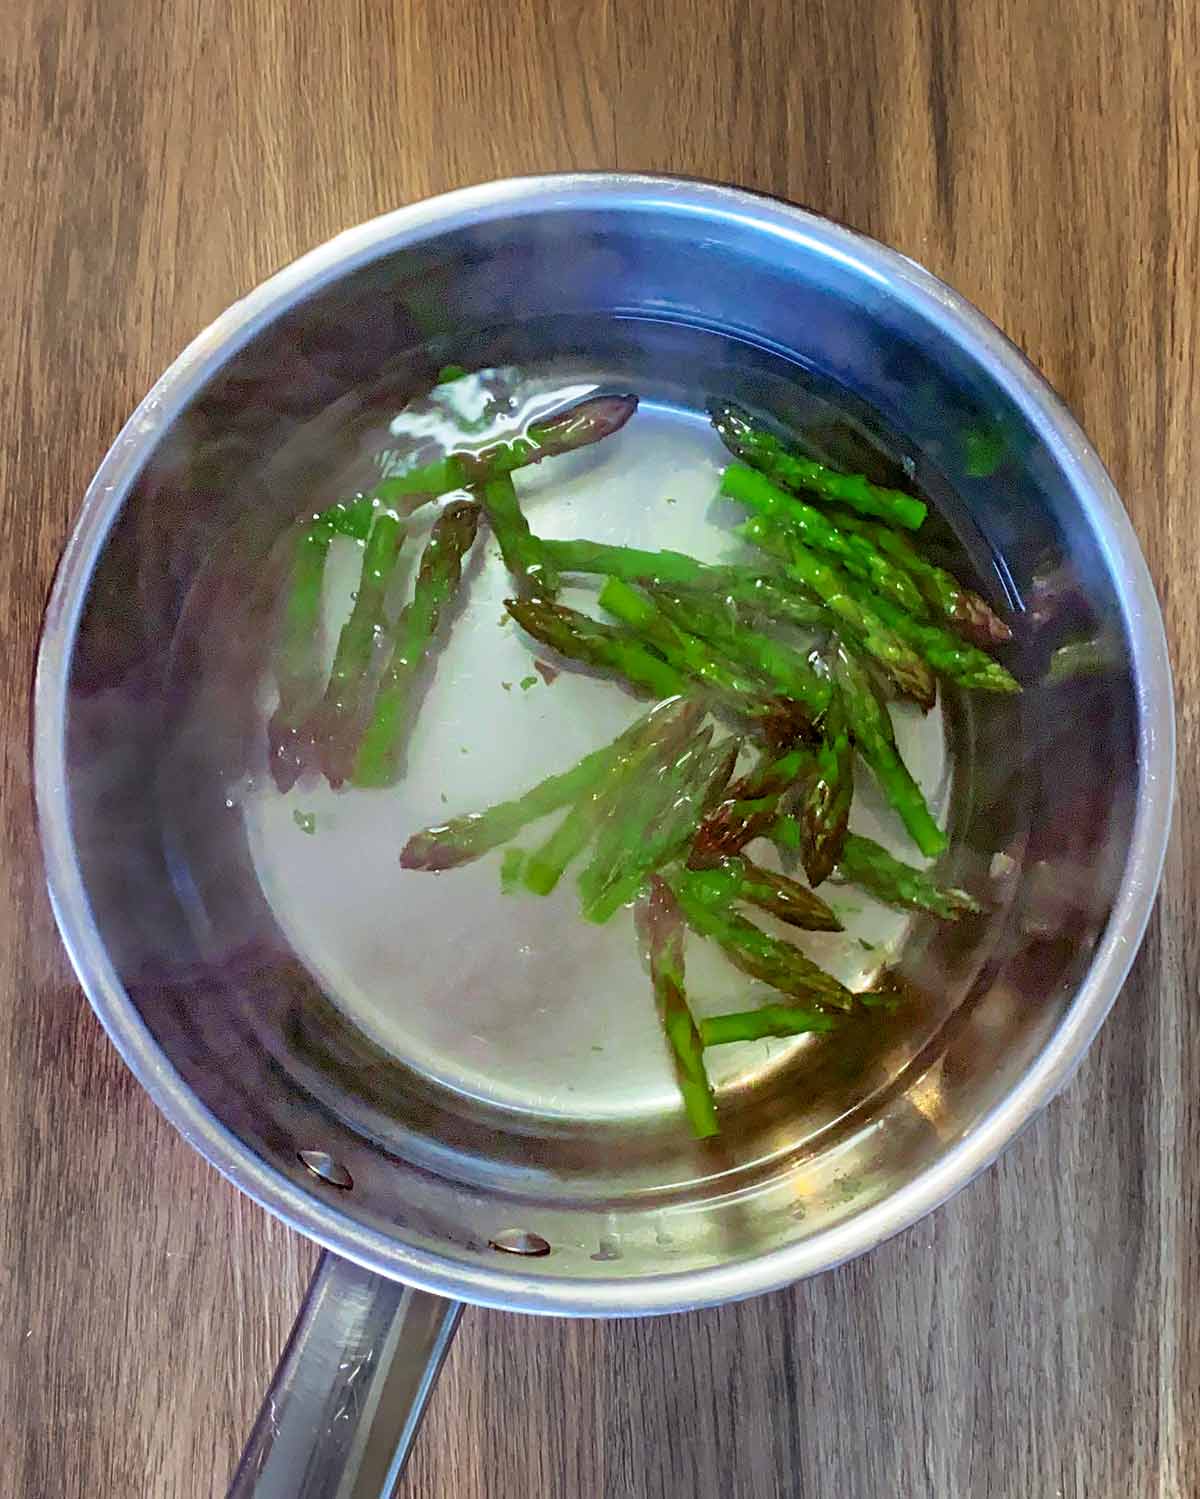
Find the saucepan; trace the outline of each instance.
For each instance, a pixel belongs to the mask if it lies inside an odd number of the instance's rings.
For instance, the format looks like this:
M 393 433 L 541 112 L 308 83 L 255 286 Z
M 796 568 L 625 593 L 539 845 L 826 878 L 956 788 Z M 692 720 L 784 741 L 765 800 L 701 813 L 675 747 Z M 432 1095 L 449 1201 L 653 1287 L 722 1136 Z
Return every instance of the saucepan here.
M 1127 516 L 1091 444 L 1040 376 L 984 317 L 911 260 L 808 211 L 727 187 L 648 176 L 578 175 L 495 183 L 408 207 L 336 237 L 234 305 L 178 357 L 131 418 L 97 472 L 52 588 L 37 669 L 34 748 L 38 812 L 54 912 L 80 981 L 125 1061 L 183 1136 L 238 1187 L 326 1250 L 231 1492 L 243 1496 L 390 1495 L 464 1303 L 563 1316 L 632 1316 L 707 1306 L 779 1288 L 863 1253 L 933 1209 L 983 1169 L 1068 1080 L 1122 985 L 1149 916 L 1164 856 L 1172 800 L 1173 722 L 1168 660 L 1157 600 Z M 933 775 L 951 837 L 947 871 L 982 896 L 986 915 L 957 926 L 912 917 L 861 941 L 864 986 L 883 962 L 905 1002 L 876 1010 L 851 1047 L 824 1048 L 820 1038 L 752 1046 L 717 1080 L 724 1129 L 716 1142 L 694 1141 L 684 1128 L 644 982 L 603 930 L 574 921 L 565 905 L 505 900 L 494 880 L 403 873 L 396 854 L 419 812 L 410 790 L 295 793 L 278 807 L 258 795 L 266 670 L 286 536 L 298 517 L 357 483 L 364 444 L 374 450 L 447 362 L 471 368 L 552 372 L 560 387 L 628 389 L 643 400 L 628 435 L 651 468 L 584 457 L 555 504 L 571 505 L 577 534 L 616 535 L 635 520 L 668 547 L 710 459 L 694 460 L 707 397 L 741 398 L 843 463 L 926 494 L 1013 631 L 1020 696 L 941 705 Z M 522 643 L 498 623 L 475 631 L 455 707 L 426 714 L 439 746 L 415 773 L 426 816 L 571 760 L 592 730 L 569 675 L 522 693 L 507 677 Z M 608 713 L 620 689 L 583 679 Z

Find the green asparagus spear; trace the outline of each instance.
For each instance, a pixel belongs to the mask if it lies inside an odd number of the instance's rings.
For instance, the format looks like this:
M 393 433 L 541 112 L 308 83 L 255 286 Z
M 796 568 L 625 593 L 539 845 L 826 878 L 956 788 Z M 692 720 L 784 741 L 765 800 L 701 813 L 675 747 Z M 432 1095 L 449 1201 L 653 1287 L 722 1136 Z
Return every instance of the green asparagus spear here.
M 1021 691 L 1020 685 L 1007 670 L 984 651 L 936 624 L 914 619 L 886 600 L 872 596 L 869 604 L 884 622 L 899 636 L 918 651 L 936 672 L 966 688 L 1001 694 L 1011 694 Z
M 559 571 L 616 576 L 628 582 L 660 581 L 683 585 L 705 586 L 711 580 L 715 588 L 720 586 L 718 579 L 730 570 L 704 564 L 685 554 L 669 551 L 653 551 L 582 540 L 542 540 L 545 556 Z
M 515 846 L 505 849 L 502 859 L 500 877 L 501 892 L 506 895 L 514 893 L 521 884 L 524 866 L 525 852 Z
M 768 1004 L 757 1010 L 724 1014 L 705 1018 L 699 1022 L 700 1039 L 705 1048 L 736 1042 L 790 1036 L 811 1032 L 827 1032 L 835 1028 L 836 1020 L 827 1014 L 779 1004 Z
M 899 814 L 908 832 L 926 856 L 935 856 L 946 847 L 946 838 L 930 813 L 921 790 L 900 758 L 887 709 L 879 700 L 865 669 L 843 648 L 839 648 L 834 659 L 834 674 L 841 692 L 851 736 L 879 783 L 889 803 Z
M 392 514 L 381 514 L 374 523 L 364 549 L 359 586 L 350 617 L 340 633 L 330 677 L 324 696 L 310 719 L 310 732 L 322 770 L 333 787 L 342 784 L 352 768 L 354 751 L 365 711 L 371 662 L 377 636 L 384 626 L 384 600 L 406 532 L 403 524 Z
M 910 574 L 890 560 L 869 537 L 840 529 L 826 514 L 796 496 L 772 484 L 761 472 L 737 463 L 726 468 L 721 483 L 722 494 L 739 502 L 766 520 L 784 527 L 810 548 L 834 558 L 849 573 L 911 613 L 923 617 L 929 612 L 926 601 Z
M 714 607 L 684 595 L 653 587 L 651 596 L 655 604 L 671 623 L 706 640 L 731 660 L 760 676 L 785 696 L 801 703 L 815 720 L 826 710 L 830 696 L 829 682 L 815 671 L 809 661 L 795 650 L 768 636 L 745 627 L 718 603 Z
M 811 890 L 786 876 L 761 866 L 740 855 L 722 858 L 714 867 L 695 873 L 691 888 L 708 904 L 717 908 L 726 908 L 736 902 L 753 904 L 791 925 L 807 930 L 840 931 L 843 926 L 829 906 Z
M 804 746 L 797 746 L 785 752 L 769 756 L 764 754 L 752 771 L 729 789 L 731 795 L 747 801 L 783 793 L 797 782 L 811 761 L 811 750 Z
M 851 582 L 835 565 L 824 562 L 793 536 L 759 517 L 752 517 L 739 531 L 746 539 L 784 562 L 786 575 L 819 598 L 839 618 L 862 649 L 875 659 L 901 692 L 917 701 L 925 709 L 932 707 L 936 692 L 934 679 L 925 661 L 883 621 L 876 609 L 861 600 Z
M 903 863 L 874 841 L 851 833 L 846 839 L 835 877 L 840 881 L 855 884 L 883 902 L 905 909 L 928 911 L 948 921 L 956 921 L 966 914 L 978 914 L 982 909 L 981 904 L 962 889 L 940 886 L 928 873 Z
M 700 763 L 711 747 L 713 728 L 705 725 L 679 755 L 670 762 L 650 767 L 641 774 L 620 804 L 612 806 L 607 817 L 597 832 L 590 861 L 577 879 L 582 911 L 586 916 L 595 902 L 631 863 L 635 848 L 644 845 L 648 830 L 662 814 L 690 785 L 697 774 Z
M 926 508 L 923 502 L 903 492 L 873 484 L 861 475 L 847 475 L 792 453 L 773 435 L 754 425 L 745 413 L 731 403 L 715 402 L 708 407 L 713 424 L 727 448 L 738 458 L 762 472 L 778 484 L 818 494 L 827 499 L 836 500 L 863 514 L 876 516 L 914 531 L 919 529 L 925 518 Z
M 672 763 L 683 752 L 703 713 L 702 707 L 694 702 L 676 702 L 663 711 L 650 715 L 641 734 L 626 748 L 621 751 L 601 778 L 572 806 L 561 823 L 541 846 L 529 854 L 524 867 L 524 886 L 535 894 L 548 895 L 555 887 L 569 864 L 585 848 L 605 818 L 642 774 Z
M 506 565 L 523 595 L 546 599 L 553 598 L 558 586 L 557 572 L 544 555 L 541 542 L 532 534 L 519 502 L 511 476 L 503 475 L 483 485 L 478 491 Z
M 720 692 L 752 698 L 768 691 L 762 679 L 738 669 L 738 665 L 712 649 L 702 640 L 670 622 L 650 599 L 619 579 L 609 578 L 599 594 L 600 606 L 624 624 L 637 631 L 675 667 Z
M 370 498 L 405 515 L 436 495 L 471 486 L 482 486 L 495 479 L 545 459 L 589 445 L 621 429 L 637 409 L 637 398 L 633 396 L 593 397 L 531 425 L 524 435 L 500 441 L 479 451 L 451 453 L 444 458 L 383 479 L 368 492 Z
M 302 738 L 311 727 L 307 717 L 318 703 L 325 683 L 320 652 L 320 618 L 324 576 L 330 545 L 335 534 L 365 542 L 370 532 L 376 510 L 369 498 L 361 495 L 347 501 L 339 501 L 314 517 L 296 534 L 293 566 L 285 608 L 276 665 L 280 702 L 268 726 L 269 763 L 273 779 L 280 792 L 288 792 L 305 768 L 311 743 Z
M 634 630 L 663 655 L 672 667 L 691 676 L 709 690 L 716 701 L 758 723 L 769 739 L 790 741 L 809 719 L 803 705 L 793 699 L 781 699 L 773 695 L 773 685 L 748 672 L 703 641 L 669 621 L 648 598 L 617 578 L 608 578 L 599 596 L 599 605 Z
M 282 792 L 289 791 L 304 769 L 304 748 L 299 739 L 307 715 L 319 699 L 323 687 L 319 630 L 324 570 L 334 530 L 327 522 L 316 521 L 296 535 L 289 591 L 284 609 L 276 663 L 279 703 L 268 724 L 269 763 L 276 786 Z
M 460 501 L 447 507 L 434 524 L 419 567 L 413 598 L 398 622 L 392 654 L 377 693 L 372 717 L 358 748 L 353 771 L 354 783 L 360 787 L 389 785 L 395 778 L 406 726 L 406 715 L 411 687 L 418 670 L 430 652 L 443 608 L 459 587 L 463 558 L 475 539 L 480 507 Z
M 909 573 L 934 612 L 949 622 L 958 631 L 981 646 L 1003 643 L 1013 638 L 1010 626 L 997 615 L 980 595 L 960 584 L 955 577 L 923 556 L 909 537 L 893 530 L 886 525 L 857 516 L 838 513 L 835 524 L 871 542 L 894 563 Z
M 544 556 L 562 573 L 576 572 L 617 577 L 623 581 L 688 591 L 688 597 L 705 597 L 740 606 L 806 629 L 830 629 L 838 620 L 824 606 L 780 586 L 779 581 L 752 567 L 704 564 L 687 555 L 670 551 L 650 551 L 583 540 L 573 541 L 542 540 Z
M 346 500 L 339 500 L 316 517 L 315 524 L 327 524 L 337 534 L 361 541 L 367 541 L 376 516 L 376 507 L 368 496 L 360 494 Z
M 672 1050 L 676 1074 L 691 1127 L 697 1138 L 709 1138 L 719 1132 L 714 1096 L 704 1067 L 701 1039 L 687 1003 L 684 985 L 684 923 L 677 904 L 667 884 L 655 875 L 635 910 L 635 920 L 639 938 L 647 954 L 658 1012 Z
M 823 604 L 802 595 L 783 585 L 779 579 L 756 574 L 754 569 L 730 569 L 740 574 L 726 585 L 726 595 L 732 602 L 775 621 L 807 630 L 829 631 L 838 627 L 840 622 L 837 616 Z
M 328 524 L 313 524 L 296 537 L 291 591 L 287 600 L 283 646 L 278 664 L 281 693 L 291 697 L 311 686 L 312 672 L 311 649 L 319 623 L 324 570 L 333 532 Z
M 668 880 L 689 925 L 700 934 L 717 942 L 734 965 L 747 974 L 799 999 L 845 1009 L 851 1006 L 854 997 L 840 982 L 813 963 L 793 945 L 775 938 L 727 908 L 706 889 L 704 872 L 680 871 Z
M 913 619 L 889 601 L 856 586 L 856 596 L 876 614 L 881 622 L 917 651 L 934 671 L 966 688 L 1002 694 L 1018 693 L 1022 689 L 1013 676 L 987 653 L 936 624 Z M 839 630 L 849 643 L 856 644 L 859 636 L 826 608 L 784 588 L 764 576 L 746 584 L 729 587 L 728 596 L 769 619 L 810 629 Z M 710 605 L 712 600 L 700 595 L 699 604 Z M 689 595 L 680 593 L 680 600 L 687 600 Z
M 624 677 L 633 685 L 662 698 L 689 693 L 692 685 L 684 674 L 667 663 L 631 635 L 565 606 L 534 600 L 506 600 L 505 606 L 510 615 L 530 634 L 562 655 L 598 669 L 612 671 Z
M 801 860 L 810 883 L 814 888 L 827 878 L 839 858 L 846 834 L 853 789 L 853 752 L 844 704 L 839 690 L 833 693 L 822 723 L 821 739 L 798 808 L 798 818 L 803 831 Z
M 412 835 L 399 858 L 403 868 L 439 872 L 474 860 L 517 835 L 525 826 L 577 801 L 586 794 L 607 774 L 619 756 L 636 742 L 645 729 L 650 717 L 645 714 L 611 743 L 587 755 L 567 771 L 550 776 L 518 798 L 498 804 L 481 813 L 470 814 Z
M 767 834 L 782 854 L 798 854 L 801 848 L 803 834 L 799 823 L 792 813 L 784 813 L 776 815 L 767 830 Z
M 617 813 L 623 824 L 624 857 L 613 862 L 605 877 L 594 881 L 594 894 L 587 893 L 581 880 L 581 893 L 585 895 L 584 915 L 596 924 L 606 922 L 621 906 L 634 899 L 649 873 L 674 860 L 687 846 L 704 816 L 720 797 L 727 784 L 741 746 L 735 738 L 714 746 L 706 746 L 693 756 L 691 773 L 681 781 L 668 782 L 668 800 L 647 824 L 625 817 L 620 808 Z
M 753 771 L 730 787 L 721 804 L 712 811 L 697 830 L 688 859 L 689 869 L 704 869 L 710 867 L 726 855 L 736 853 L 755 838 L 771 830 L 779 814 L 781 796 L 804 776 L 812 764 L 812 753 L 807 747 L 796 747 L 782 754 L 763 756 Z

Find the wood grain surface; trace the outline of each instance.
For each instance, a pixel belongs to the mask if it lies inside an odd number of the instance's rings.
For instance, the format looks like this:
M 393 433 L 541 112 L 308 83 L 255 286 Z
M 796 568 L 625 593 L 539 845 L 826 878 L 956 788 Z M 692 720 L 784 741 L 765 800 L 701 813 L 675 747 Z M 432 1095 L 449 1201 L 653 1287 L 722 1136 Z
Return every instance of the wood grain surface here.
M 1200 607 L 1200 10 L 1180 0 L 513 0 L 505 7 L 422 0 L 11 1 L 0 9 L 0 707 L 3 813 L 0 862 L 0 1492 L 4 1499 L 184 1499 L 221 1493 L 297 1304 L 314 1251 L 233 1192 L 158 1118 L 103 1036 L 73 980 L 46 903 L 30 813 L 27 690 L 44 591 L 88 478 L 138 396 L 194 332 L 260 278 L 339 229 L 408 200 L 488 177 L 567 168 L 651 168 L 734 180 L 806 203 L 896 245 L 950 281 L 999 322 L 1047 373 L 1092 433 L 1125 496 L 1167 609 L 1180 709 L 1178 826 L 1157 911 L 1131 980 L 1072 1086 L 991 1170 L 942 1211 L 865 1259 L 782 1295 L 669 1321 L 574 1325 L 468 1313 L 409 1472 L 411 1496 L 723 1499 L 1187 1499 L 1200 1493 L 1200 777 Z

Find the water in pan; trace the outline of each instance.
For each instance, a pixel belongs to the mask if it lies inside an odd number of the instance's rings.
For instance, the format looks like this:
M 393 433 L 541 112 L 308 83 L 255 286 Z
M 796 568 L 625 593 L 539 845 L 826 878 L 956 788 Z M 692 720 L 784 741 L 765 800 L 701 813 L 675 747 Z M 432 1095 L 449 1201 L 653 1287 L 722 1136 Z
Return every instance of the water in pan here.
M 642 708 L 620 685 L 567 670 L 547 684 L 535 667 L 544 656 L 503 613 L 512 586 L 490 534 L 480 534 L 460 605 L 421 703 L 402 780 L 390 791 L 332 790 L 324 783 L 304 783 L 282 796 L 258 775 L 238 790 L 257 873 L 274 915 L 299 956 L 340 1011 L 387 1052 L 449 1089 L 507 1110 L 563 1120 L 646 1119 L 678 1112 L 678 1096 L 627 910 L 602 927 L 582 922 L 570 876 L 550 898 L 501 893 L 500 852 L 440 876 L 400 869 L 397 853 L 414 830 L 514 795 L 615 736 Z M 727 455 L 696 405 L 645 397 L 625 430 L 597 446 L 518 473 L 516 482 L 533 528 L 538 534 L 682 550 L 709 561 L 731 556 L 741 545 L 728 533 L 738 513 L 716 499 L 717 479 Z M 909 922 L 853 889 L 825 887 L 846 926 L 843 935 L 803 934 L 804 950 L 855 988 L 864 988 L 903 941 Z M 940 819 L 946 816 L 953 787 L 941 706 L 926 716 L 901 706 L 893 711 L 900 746 Z M 693 939 L 687 953 L 689 995 L 699 1015 L 752 1006 L 756 987 L 707 944 Z M 807 1043 L 802 1039 L 739 1044 L 709 1052 L 710 1071 L 721 1096 L 749 1087 L 790 1062 Z M 519 420 L 599 388 L 629 388 L 628 373 L 557 365 L 552 374 L 525 378 L 519 391 Z M 354 542 L 338 541 L 332 554 L 325 591 L 325 637 L 328 650 L 349 610 L 361 554 Z M 851 824 L 911 860 L 915 853 L 865 775 L 855 795 Z M 348 484 L 362 474 L 362 453 L 447 433 L 436 422 L 404 420 L 366 434 L 346 470 Z M 393 605 L 402 602 L 429 519 L 416 518 Z M 518 841 L 527 848 L 545 834 L 538 824 Z M 581 588 L 565 601 L 595 608 Z

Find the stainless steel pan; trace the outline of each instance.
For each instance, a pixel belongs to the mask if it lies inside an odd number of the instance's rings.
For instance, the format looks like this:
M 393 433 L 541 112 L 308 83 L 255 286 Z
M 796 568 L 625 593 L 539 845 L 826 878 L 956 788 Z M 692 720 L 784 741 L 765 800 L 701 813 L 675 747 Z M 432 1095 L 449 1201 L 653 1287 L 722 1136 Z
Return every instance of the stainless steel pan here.
M 1173 727 L 1169 670 L 1157 603 L 1131 527 L 1094 450 L 1054 394 L 994 326 L 905 257 L 799 209 L 723 187 L 646 176 L 573 176 L 497 183 L 413 206 L 338 236 L 237 303 L 183 353 L 134 414 L 97 473 L 54 585 L 38 664 L 34 753 L 38 807 L 52 901 L 81 984 L 128 1064 L 182 1134 L 244 1192 L 328 1249 L 231 1493 L 373 1497 L 391 1493 L 463 1302 L 571 1316 L 652 1314 L 754 1295 L 839 1264 L 914 1222 L 979 1172 L 1067 1081 L 1117 993 L 1145 928 L 1163 860 L 1172 797 Z M 477 929 L 463 929 L 451 885 L 420 920 L 398 901 L 389 973 L 410 1029 L 394 1048 L 349 1019 L 345 996 L 280 915 L 228 786 L 253 759 L 255 695 L 284 526 L 345 476 L 347 441 L 401 406 L 442 356 L 496 363 L 565 360 L 639 389 L 673 433 L 705 394 L 749 395 L 844 455 L 904 466 L 931 495 L 997 595 L 1019 614 L 1026 692 L 1016 704 L 948 704 L 944 724 L 953 870 L 988 890 L 994 915 L 971 940 L 920 921 L 889 930 L 890 953 L 913 999 L 837 1054 L 814 1045 L 756 1052 L 722 1079 L 727 1126 L 719 1148 L 695 1146 L 680 1128 L 640 988 L 616 982 L 598 1005 L 572 927 L 510 907 L 505 922 L 544 921 L 531 951 L 545 1035 L 604 1033 L 605 1045 L 538 1039 L 506 978 L 504 936 L 480 893 Z M 453 1026 L 426 957 L 450 967 L 475 951 L 464 982 L 492 1030 L 483 1062 L 469 1026 Z M 1049 643 L 1074 629 L 1101 643 L 1103 659 L 1062 683 L 1043 680 Z M 604 493 L 596 520 L 621 503 L 639 524 L 644 498 Z

